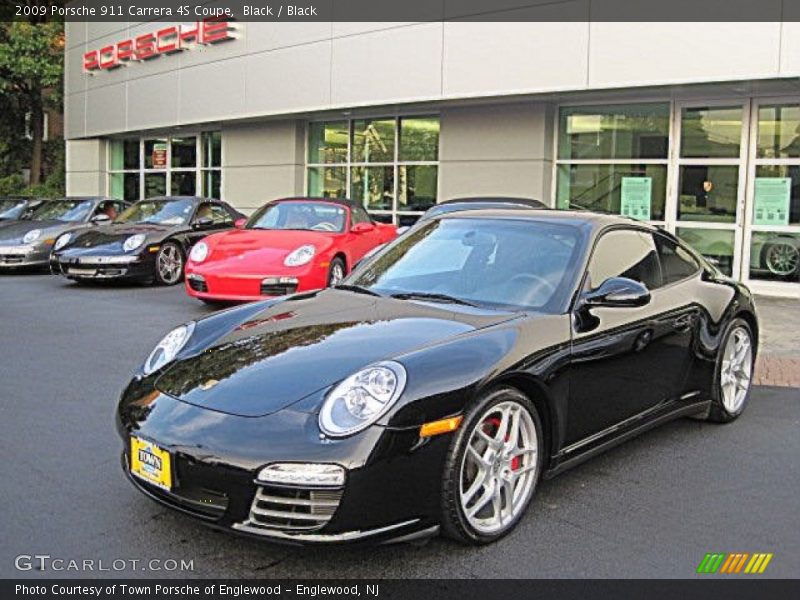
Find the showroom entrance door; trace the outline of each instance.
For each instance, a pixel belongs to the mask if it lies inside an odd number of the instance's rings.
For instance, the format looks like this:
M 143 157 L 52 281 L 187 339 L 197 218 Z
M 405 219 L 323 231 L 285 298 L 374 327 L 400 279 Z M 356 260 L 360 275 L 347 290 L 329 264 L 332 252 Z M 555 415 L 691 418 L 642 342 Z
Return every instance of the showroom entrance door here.
M 711 260 L 726 274 L 738 278 L 741 273 L 747 173 L 746 167 L 749 131 L 748 124 L 750 103 L 739 101 L 693 102 L 675 103 L 673 124 L 673 160 L 669 214 L 671 222 L 667 225 L 677 235 Z
M 793 98 L 759 98 L 752 102 L 747 194 L 741 279 L 746 280 L 754 291 L 800 297 L 800 102 L 795 95 Z
M 716 264 L 724 273 L 747 282 L 755 292 L 800 297 L 800 102 L 795 99 L 767 98 L 735 100 L 677 102 L 674 106 L 669 188 L 666 226 Z

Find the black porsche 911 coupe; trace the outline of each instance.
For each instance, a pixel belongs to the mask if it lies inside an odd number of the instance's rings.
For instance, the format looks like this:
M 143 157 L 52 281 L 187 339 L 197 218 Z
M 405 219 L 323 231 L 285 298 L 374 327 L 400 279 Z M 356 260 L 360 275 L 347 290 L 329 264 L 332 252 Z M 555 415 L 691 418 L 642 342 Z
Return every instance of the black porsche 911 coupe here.
M 137 488 L 155 500 L 223 528 L 276 541 L 303 543 L 408 540 L 441 532 L 465 543 L 490 543 L 512 530 L 526 512 L 541 476 L 550 477 L 622 441 L 683 415 L 726 423 L 741 415 L 748 402 L 759 331 L 752 296 L 745 286 L 728 278 L 673 236 L 643 224 L 610 215 L 544 210 L 466 210 L 436 217 L 387 245 L 336 287 L 235 308 L 174 328 L 152 351 L 122 394 L 117 415 L 124 471 Z
M 246 219 L 243 215 L 224 202 L 207 198 L 174 196 L 154 198 L 139 201 L 123 212 L 111 223 L 72 233 L 67 233 L 56 239 L 50 258 L 51 270 L 73 280 L 81 281 L 119 279 L 153 281 L 165 285 L 173 285 L 182 280 L 186 258 L 193 244 L 211 233 L 244 226 Z

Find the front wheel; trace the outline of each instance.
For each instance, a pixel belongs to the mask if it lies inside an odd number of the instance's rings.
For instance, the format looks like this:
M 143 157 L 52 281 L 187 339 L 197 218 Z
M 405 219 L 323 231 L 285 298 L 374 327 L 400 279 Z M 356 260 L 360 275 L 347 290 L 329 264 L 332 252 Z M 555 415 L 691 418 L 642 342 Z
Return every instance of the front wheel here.
M 184 260 L 183 252 L 180 247 L 174 242 L 167 242 L 161 247 L 156 256 L 155 263 L 155 272 L 156 280 L 159 284 L 171 286 L 177 284 L 183 278 Z
M 533 496 L 541 472 L 543 452 L 543 435 L 541 422 L 535 407 L 527 397 L 515 388 L 503 387 L 485 394 L 465 415 L 462 427 L 452 441 L 445 465 L 442 505 L 443 530 L 446 535 L 463 543 L 486 544 L 501 538 L 514 528 L 526 510 Z
M 729 422 L 735 419 L 744 411 L 750 396 L 755 356 L 752 331 L 746 321 L 736 318 L 728 325 L 718 355 L 712 397 L 712 402 L 708 420 L 721 423 Z
M 339 257 L 337 257 L 332 260 L 330 264 L 327 283 L 328 287 L 333 287 L 342 281 L 346 274 L 346 269 L 344 261 Z

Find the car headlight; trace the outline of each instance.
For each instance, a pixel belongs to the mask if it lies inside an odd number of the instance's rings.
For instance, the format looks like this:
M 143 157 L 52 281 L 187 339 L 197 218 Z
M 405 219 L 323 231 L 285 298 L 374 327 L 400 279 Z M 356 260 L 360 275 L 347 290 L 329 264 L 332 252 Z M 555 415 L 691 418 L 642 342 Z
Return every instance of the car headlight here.
M 393 361 L 384 361 L 365 368 L 348 377 L 334 388 L 324 402 L 319 417 L 319 424 L 322 431 L 329 436 L 334 437 L 347 436 L 362 430 L 374 423 L 389 410 L 403 392 L 407 377 L 405 369 L 401 364 Z
M 309 244 L 308 245 L 304 245 L 296 249 L 286 256 L 283 264 L 290 267 L 301 266 L 306 264 L 312 260 L 316 252 L 315 246 Z
M 23 243 L 30 244 L 34 242 L 39 239 L 42 233 L 40 229 L 35 229 L 26 233 L 23 239 Z
M 149 375 L 159 369 L 173 360 L 184 346 L 191 336 L 195 327 L 195 322 L 190 322 L 175 328 L 171 331 L 158 343 L 145 362 L 143 368 L 144 374 Z
M 144 242 L 146 237 L 145 234 L 136 234 L 131 236 L 126 239 L 123 245 L 123 249 L 127 252 L 132 251 L 140 247 Z
M 193 262 L 200 263 L 204 261 L 208 257 L 209 251 L 208 245 L 204 242 L 201 241 L 192 247 L 190 254 L 190 258 Z
M 65 246 L 70 241 L 72 237 L 72 233 L 65 233 L 58 237 L 54 245 L 54 250 L 59 250 Z

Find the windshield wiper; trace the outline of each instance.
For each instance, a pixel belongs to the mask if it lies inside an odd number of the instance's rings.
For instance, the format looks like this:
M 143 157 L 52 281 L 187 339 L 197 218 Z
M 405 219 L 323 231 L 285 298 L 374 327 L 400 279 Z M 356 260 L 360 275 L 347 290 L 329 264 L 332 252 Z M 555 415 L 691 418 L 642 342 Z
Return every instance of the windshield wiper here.
M 368 288 L 362 286 L 346 284 L 339 284 L 334 286 L 334 288 L 346 291 L 351 291 L 351 292 L 381 297 L 382 295 Z
M 416 299 L 421 300 L 429 300 L 447 303 L 456 304 L 474 307 L 478 306 L 477 304 L 445 294 L 420 292 L 402 292 L 400 293 L 391 294 L 392 298 L 403 300 L 412 300 Z

